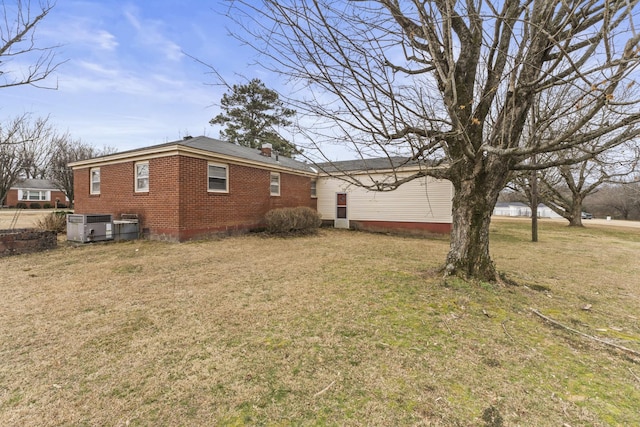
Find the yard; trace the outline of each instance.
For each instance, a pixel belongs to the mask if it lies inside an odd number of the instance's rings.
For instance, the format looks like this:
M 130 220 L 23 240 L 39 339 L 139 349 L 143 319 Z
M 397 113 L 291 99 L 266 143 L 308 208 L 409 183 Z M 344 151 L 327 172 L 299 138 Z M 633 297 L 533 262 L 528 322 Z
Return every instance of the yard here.
M 8 209 L 0 209 L 0 230 L 15 228 L 30 228 L 34 227 L 38 221 L 55 210 L 43 209 Z M 63 211 L 67 212 L 67 209 L 60 209 Z
M 640 229 L 590 225 L 584 229 L 570 229 L 560 222 L 540 221 L 540 243 L 530 244 L 528 222 L 499 220 L 492 227 L 492 253 L 499 269 L 518 285 L 494 285 L 442 279 L 437 271 L 448 249 L 448 240 L 409 238 L 325 229 L 316 236 L 284 239 L 253 235 L 182 244 L 145 241 L 74 246 L 63 243 L 55 251 L 0 259 L 0 425 L 42 426 L 261 425 L 589 426 L 640 425 L 640 262 Z M 576 332 L 623 346 L 634 351 L 619 350 Z M 535 314 L 532 309 L 566 326 L 556 327 Z

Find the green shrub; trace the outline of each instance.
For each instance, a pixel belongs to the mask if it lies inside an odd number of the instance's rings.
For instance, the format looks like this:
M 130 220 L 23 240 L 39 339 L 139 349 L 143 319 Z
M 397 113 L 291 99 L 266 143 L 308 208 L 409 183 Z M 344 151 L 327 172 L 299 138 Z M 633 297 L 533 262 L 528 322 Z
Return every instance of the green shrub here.
M 27 208 L 27 204 L 23 202 L 18 202 L 16 205 L 16 209 L 25 209 Z
M 41 207 L 40 203 L 36 202 L 32 202 L 30 205 L 30 208 L 33 209 L 41 209 Z
M 49 203 L 44 203 L 43 205 L 43 209 L 51 209 L 53 206 Z
M 36 222 L 36 228 L 47 231 L 52 231 L 58 233 L 66 233 L 66 214 L 72 212 L 59 211 L 50 213 Z
M 316 232 L 321 223 L 321 219 L 318 212 L 308 207 L 297 207 L 295 208 L 282 208 L 271 210 L 265 216 L 266 227 L 268 232 L 274 234 L 310 234 Z

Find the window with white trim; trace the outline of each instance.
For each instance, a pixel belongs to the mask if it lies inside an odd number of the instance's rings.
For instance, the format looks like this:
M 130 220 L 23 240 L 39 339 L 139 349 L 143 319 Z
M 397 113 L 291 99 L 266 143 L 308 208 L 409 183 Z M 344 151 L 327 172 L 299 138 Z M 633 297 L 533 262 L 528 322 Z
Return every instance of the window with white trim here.
M 135 192 L 149 192 L 149 161 L 143 162 L 137 162 L 135 165 Z
M 280 196 L 280 173 L 275 172 L 271 172 L 270 175 L 270 195 L 275 196 Z
M 90 194 L 100 194 L 100 182 L 101 184 L 100 168 L 93 168 L 91 169 L 90 170 Z
M 224 193 L 228 192 L 228 166 L 223 164 L 209 163 L 208 166 L 208 192 L 220 192 Z
M 313 198 L 317 198 L 317 181 L 315 180 L 311 180 L 311 197 Z
M 27 201 L 50 201 L 49 191 L 45 190 L 20 190 L 21 194 L 20 199 Z

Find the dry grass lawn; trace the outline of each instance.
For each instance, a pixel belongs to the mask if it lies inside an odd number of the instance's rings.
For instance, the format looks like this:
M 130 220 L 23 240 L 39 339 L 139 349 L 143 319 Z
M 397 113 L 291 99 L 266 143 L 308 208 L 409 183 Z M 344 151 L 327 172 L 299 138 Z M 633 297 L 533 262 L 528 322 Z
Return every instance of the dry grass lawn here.
M 640 351 L 640 229 L 613 229 L 597 226 L 575 230 L 553 222 L 541 222 L 539 244 L 530 244 L 528 223 L 502 220 L 492 226 L 492 252 L 499 269 L 520 284 L 502 286 L 443 279 L 436 273 L 448 250 L 448 241 L 401 237 L 322 229 L 318 236 L 282 239 L 254 235 L 183 244 L 144 241 L 62 247 L 50 252 L 0 259 L 0 426 L 318 425 L 533 426 L 581 426 L 640 425 L 640 357 L 546 323 L 532 312 L 532 307 L 577 331 Z
M 24 228 L 30 228 L 35 227 L 38 221 L 55 210 L 45 209 L 7 209 L 5 208 L 0 210 L 0 230 L 15 228 L 15 229 Z M 69 211 L 65 209 L 60 209 L 63 211 Z

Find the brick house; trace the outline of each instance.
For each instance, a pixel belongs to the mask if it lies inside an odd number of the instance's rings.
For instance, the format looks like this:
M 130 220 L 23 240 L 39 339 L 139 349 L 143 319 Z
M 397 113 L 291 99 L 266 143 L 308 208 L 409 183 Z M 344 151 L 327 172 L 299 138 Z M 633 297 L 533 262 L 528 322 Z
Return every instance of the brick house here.
M 138 214 L 141 232 L 151 238 L 181 241 L 205 237 L 214 234 L 255 229 L 261 226 L 265 213 L 274 208 L 306 206 L 316 209 L 317 201 L 312 192 L 317 174 L 308 164 L 272 153 L 270 145 L 266 143 L 261 150 L 244 147 L 201 136 L 76 162 L 70 164 L 74 172 L 75 214 L 112 214 L 115 220 L 123 214 Z
M 54 208 L 60 204 L 67 206 L 69 202 L 65 195 L 52 181 L 44 179 L 22 179 L 10 188 L 0 206 L 16 207 L 20 202 L 31 208 L 32 203 L 37 203 L 41 208 L 46 206 Z

